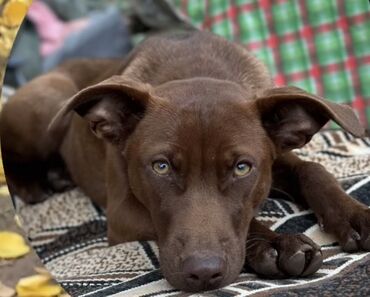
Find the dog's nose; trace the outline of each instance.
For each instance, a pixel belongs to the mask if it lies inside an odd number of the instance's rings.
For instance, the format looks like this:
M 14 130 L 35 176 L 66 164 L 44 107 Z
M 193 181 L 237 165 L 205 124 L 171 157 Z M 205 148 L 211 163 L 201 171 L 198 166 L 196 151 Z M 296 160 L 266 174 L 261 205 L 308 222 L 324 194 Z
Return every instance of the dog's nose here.
M 183 270 L 186 282 L 189 287 L 189 290 L 194 291 L 209 289 L 214 289 L 218 287 L 221 283 L 225 275 L 226 263 L 222 257 L 216 256 L 190 256 L 184 260 L 183 265 Z

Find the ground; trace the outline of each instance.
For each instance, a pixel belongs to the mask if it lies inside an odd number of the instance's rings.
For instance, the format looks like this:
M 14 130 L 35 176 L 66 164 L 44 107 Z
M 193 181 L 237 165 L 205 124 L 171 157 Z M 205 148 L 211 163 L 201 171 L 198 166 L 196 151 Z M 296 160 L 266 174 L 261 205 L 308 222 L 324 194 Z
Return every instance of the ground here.
M 27 255 L 21 258 L 13 260 L 6 260 L 0 259 L 0 281 L 7 286 L 14 288 L 19 279 L 23 277 L 35 274 L 34 267 L 42 267 L 42 264 L 33 250 L 27 254 Z M 22 229 L 15 224 L 14 215 L 15 215 L 11 200 L 7 195 L 0 195 L 0 231 L 12 231 L 24 235 Z

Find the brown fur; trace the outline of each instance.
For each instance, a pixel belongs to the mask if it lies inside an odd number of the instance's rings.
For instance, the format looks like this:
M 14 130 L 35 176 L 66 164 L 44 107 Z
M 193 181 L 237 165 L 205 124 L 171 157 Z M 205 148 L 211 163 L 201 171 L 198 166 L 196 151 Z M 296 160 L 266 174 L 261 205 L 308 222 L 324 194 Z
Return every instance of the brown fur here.
M 209 33 L 191 32 L 156 36 L 144 41 L 125 61 L 100 61 L 84 60 L 72 62 L 32 81 L 17 92 L 4 107 L 1 119 L 1 133 L 4 159 L 10 189 L 30 202 L 38 201 L 44 189 L 35 180 L 49 176 L 42 170 L 33 180 L 28 174 L 21 182 L 16 168 L 29 164 L 44 164 L 45 172 L 52 158 L 61 157 L 74 183 L 107 211 L 109 242 L 113 244 L 134 240 L 156 240 L 159 244 L 162 271 L 171 284 L 180 289 L 194 291 L 216 288 L 232 282 L 238 275 L 246 258 L 249 265 L 259 273 L 269 277 L 295 276 L 312 274 L 320 267 L 322 259 L 319 247 L 304 235 L 279 235 L 262 226 L 253 218 L 273 185 L 305 201 L 315 212 L 327 230 L 337 235 L 344 250 L 370 249 L 370 213 L 366 207 L 354 201 L 343 192 L 333 177 L 317 164 L 302 161 L 289 151 L 304 145 L 331 118 L 352 134 L 360 136 L 363 131 L 351 108 L 333 103 L 294 87 L 275 88 L 264 66 L 240 46 L 226 41 Z M 242 177 L 235 176 L 235 167 L 241 160 L 252 167 L 250 173 Z M 153 172 L 153 163 L 159 160 L 168 162 L 170 169 L 166 175 Z

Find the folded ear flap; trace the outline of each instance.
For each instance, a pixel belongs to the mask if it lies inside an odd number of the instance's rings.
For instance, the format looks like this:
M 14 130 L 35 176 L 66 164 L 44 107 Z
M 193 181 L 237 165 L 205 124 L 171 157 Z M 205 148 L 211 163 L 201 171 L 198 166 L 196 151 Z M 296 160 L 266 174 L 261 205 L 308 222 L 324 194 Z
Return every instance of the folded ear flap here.
M 93 133 L 98 137 L 109 141 L 113 143 L 117 143 L 131 133 L 136 125 L 142 117 L 150 100 L 154 99 L 149 95 L 151 86 L 134 81 L 125 79 L 120 76 L 114 76 L 98 84 L 83 89 L 67 101 L 53 119 L 49 126 L 49 133 L 60 133 L 68 127 L 70 121 L 74 111 L 89 122 L 90 127 Z
M 295 87 L 280 87 L 267 90 L 262 93 L 261 97 L 256 99 L 257 106 L 259 110 L 264 127 L 280 152 L 286 151 L 304 146 L 312 137 L 316 133 L 330 120 L 334 121 L 347 131 L 356 136 L 363 136 L 364 130 L 354 112 L 349 106 L 338 104 L 328 101 L 321 97 L 316 95 L 310 94 L 299 88 Z

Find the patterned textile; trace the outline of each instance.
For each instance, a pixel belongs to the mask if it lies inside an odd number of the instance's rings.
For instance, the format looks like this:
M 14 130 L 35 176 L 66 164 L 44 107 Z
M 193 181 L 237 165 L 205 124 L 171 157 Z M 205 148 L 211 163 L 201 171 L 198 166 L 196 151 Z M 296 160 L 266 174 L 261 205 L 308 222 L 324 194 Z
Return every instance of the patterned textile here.
M 343 0 L 278 0 L 274 1 L 266 0 L 168 0 L 173 4 L 195 24 L 201 29 L 210 30 L 230 40 L 240 42 L 265 62 L 273 75 L 277 85 L 296 85 L 310 92 L 318 94 L 336 102 L 351 104 L 357 111 L 362 122 L 368 126 L 370 122 L 370 5 L 368 0 L 347 1 Z
M 258 277 L 247 266 L 234 283 L 224 288 L 200 294 L 183 293 L 172 288 L 162 276 L 159 269 L 158 248 L 154 242 L 132 242 L 109 247 L 107 243 L 106 230 L 106 218 L 103 212 L 94 206 L 83 193 L 76 189 L 69 192 L 56 195 L 42 203 L 34 205 L 25 205 L 17 200 L 16 205 L 24 226 L 33 246 L 45 265 L 68 292 L 73 296 L 87 296 L 91 297 L 112 296 L 206 296 L 210 297 L 253 296 L 335 296 L 370 296 L 370 253 L 359 253 L 349 254 L 342 252 L 332 236 L 321 232 L 313 212 L 281 197 L 267 200 L 259 215 L 258 219 L 276 231 L 291 233 L 302 232 L 322 246 L 324 257 L 324 263 L 321 269 L 312 276 L 305 278 L 294 278 L 279 280 L 269 280 Z M 370 138 L 356 139 L 341 131 L 335 132 L 323 132 L 315 136 L 309 144 L 297 152 L 302 158 L 320 162 L 340 180 L 344 189 L 356 199 L 370 206 Z

